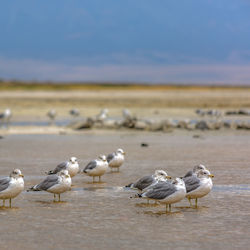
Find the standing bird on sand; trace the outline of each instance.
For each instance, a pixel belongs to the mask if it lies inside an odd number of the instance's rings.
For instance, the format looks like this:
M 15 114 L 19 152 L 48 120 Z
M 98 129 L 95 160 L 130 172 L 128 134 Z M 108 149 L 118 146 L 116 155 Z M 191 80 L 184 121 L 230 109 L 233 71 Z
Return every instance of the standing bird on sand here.
M 98 115 L 96 117 L 96 122 L 100 122 L 101 123 L 108 118 L 108 114 L 109 110 L 105 108 L 106 109 L 102 109 Z
M 180 178 L 176 178 L 174 181 L 170 182 L 162 182 L 155 185 L 148 189 L 144 192 L 142 194 L 138 194 L 138 197 L 152 200 L 157 201 L 166 205 L 166 212 L 171 212 L 171 204 L 178 202 L 184 198 L 185 198 L 186 194 L 186 189 L 184 181 Z
M 93 184 L 95 181 L 95 177 L 98 176 L 99 178 L 99 182 L 101 182 L 101 176 L 105 174 L 108 169 L 108 163 L 105 155 L 100 155 L 98 159 L 90 161 L 85 168 L 84 168 L 82 172 L 89 176 L 92 176 L 93 178 Z
M 55 119 L 57 115 L 57 113 L 55 109 L 52 109 L 47 112 L 47 116 L 49 117 L 50 121 L 50 125 L 53 125 L 55 121 Z
M 117 151 L 108 155 L 107 158 L 108 164 L 111 169 L 111 172 L 113 172 L 113 168 L 116 168 L 118 173 L 120 167 L 123 163 L 125 159 L 124 154 L 125 156 L 125 152 L 121 149 L 117 149 Z
M 134 183 L 132 183 L 126 186 L 126 187 L 130 187 L 130 188 L 139 190 L 141 191 L 147 188 L 149 188 L 154 185 L 155 185 L 159 182 L 163 181 L 167 181 L 167 179 L 171 179 L 171 177 L 167 175 L 167 173 L 163 170 L 156 170 L 154 174 L 152 175 L 145 176 L 141 178 Z
M 197 209 L 198 203 L 198 198 L 201 198 L 208 194 L 211 190 L 213 186 L 212 179 L 210 179 L 214 177 L 208 170 L 199 170 L 196 177 L 196 175 L 189 176 L 184 178 L 183 179 L 185 183 L 187 192 L 186 197 L 188 198 L 191 208 L 192 206 L 191 199 L 195 199 L 195 206 Z
M 68 170 L 69 174 L 71 178 L 75 176 L 79 171 L 79 165 L 76 157 L 71 157 L 69 161 L 67 161 L 63 162 L 58 165 L 57 166 L 54 170 L 51 170 L 48 172 L 45 173 L 49 175 L 53 174 L 56 174 L 62 170 Z
M 41 183 L 34 186 L 27 190 L 28 191 L 46 191 L 54 194 L 54 202 L 56 198 L 56 193 L 58 196 L 58 201 L 60 201 L 60 194 L 65 192 L 71 189 L 71 178 L 68 172 L 68 170 L 62 170 L 56 174 L 48 175 Z
M 16 197 L 17 196 L 23 191 L 24 187 L 24 182 L 23 177 L 24 177 L 19 169 L 16 169 L 12 171 L 9 177 L 0 178 L 0 199 L 4 200 L 3 201 L 3 207 L 5 207 L 5 200 L 8 199 L 9 199 L 9 207 L 11 207 L 11 199 Z
M 6 109 L 5 109 L 3 113 L 0 113 L 0 120 L 2 120 L 2 125 L 8 127 L 9 125 L 12 114 L 11 110 L 8 108 Z
M 80 115 L 80 111 L 78 109 L 74 108 L 70 110 L 69 113 L 70 115 L 74 117 L 78 117 Z
M 194 166 L 193 170 L 188 171 L 183 178 L 184 178 L 194 175 L 196 176 L 199 171 L 202 170 L 207 170 L 205 166 L 201 164 Z

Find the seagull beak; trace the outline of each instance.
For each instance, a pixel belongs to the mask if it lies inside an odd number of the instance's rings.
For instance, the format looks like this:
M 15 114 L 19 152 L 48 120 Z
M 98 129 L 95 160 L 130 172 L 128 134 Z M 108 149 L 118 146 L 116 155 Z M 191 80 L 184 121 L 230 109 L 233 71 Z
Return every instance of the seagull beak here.
M 170 176 L 166 176 L 167 179 L 172 179 L 172 177 Z
M 213 178 L 214 176 L 215 175 L 212 174 L 208 175 L 209 177 Z
M 124 152 L 121 154 L 125 155 L 127 153 Z
M 24 175 L 22 174 L 18 175 L 21 177 L 24 177 Z

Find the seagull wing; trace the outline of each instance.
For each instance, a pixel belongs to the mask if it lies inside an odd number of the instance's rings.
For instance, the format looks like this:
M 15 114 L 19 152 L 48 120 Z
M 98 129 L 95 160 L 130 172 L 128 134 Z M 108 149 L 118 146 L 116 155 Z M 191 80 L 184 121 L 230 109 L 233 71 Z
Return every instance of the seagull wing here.
M 136 189 L 142 190 L 149 186 L 154 182 L 154 178 L 151 176 L 145 176 L 141 178 L 132 185 L 133 188 L 138 188 Z
M 0 192 L 3 191 L 8 188 L 8 187 L 10 183 L 10 177 L 3 177 L 5 178 L 1 178 L 0 181 Z
M 36 191 L 47 190 L 53 186 L 59 183 L 59 176 L 55 174 L 54 175 L 50 175 L 45 178 L 41 183 L 36 185 L 31 188 L 31 190 Z
M 185 181 L 186 188 L 186 192 L 188 193 L 196 189 L 200 186 L 200 181 L 198 177 L 193 175 L 191 176 L 189 176 L 185 178 L 183 178 L 184 183 Z
M 156 199 L 160 200 L 165 198 L 169 196 L 175 192 L 176 190 L 176 186 L 171 183 L 161 183 L 157 184 L 150 189 L 141 195 L 144 197 L 150 198 L 152 199 Z
M 49 175 L 58 173 L 59 172 L 62 170 L 66 169 L 67 165 L 68 165 L 68 161 L 64 161 L 66 162 L 63 162 L 58 165 L 57 166 L 55 169 L 48 172 Z
M 108 163 L 115 157 L 115 153 L 111 153 L 113 154 L 109 154 L 107 157 L 107 161 Z
M 187 172 L 183 178 L 189 177 L 193 175 L 193 171 L 191 170 Z
M 89 162 L 85 168 L 84 168 L 83 172 L 85 172 L 85 173 L 89 171 L 87 170 L 91 170 L 95 168 L 96 168 L 97 164 L 96 160 L 92 160 L 94 161 Z

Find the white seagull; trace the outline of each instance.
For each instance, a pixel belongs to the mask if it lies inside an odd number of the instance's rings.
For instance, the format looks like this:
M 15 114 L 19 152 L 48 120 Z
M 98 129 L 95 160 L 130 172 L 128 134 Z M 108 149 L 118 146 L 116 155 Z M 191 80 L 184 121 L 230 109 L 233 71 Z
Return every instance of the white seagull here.
M 154 174 L 152 175 L 145 176 L 141 178 L 134 183 L 132 183 L 126 186 L 127 187 L 129 187 L 133 189 L 137 189 L 141 191 L 147 189 L 145 188 L 149 188 L 154 185 L 161 181 L 167 181 L 167 179 L 171 179 L 171 177 L 163 170 L 156 170 Z
M 57 113 L 55 109 L 52 109 L 47 112 L 47 116 L 48 116 L 50 120 L 50 124 L 52 125 L 53 124 L 55 119 L 57 115 Z
M 105 108 L 106 109 L 102 109 L 98 115 L 96 117 L 96 121 L 99 122 L 103 122 L 106 118 L 107 120 L 109 110 Z
M 63 162 L 58 165 L 57 166 L 54 170 L 49 170 L 51 171 L 47 172 L 48 175 L 55 174 L 56 174 L 62 170 L 64 169 L 68 170 L 69 174 L 71 178 L 75 176 L 79 171 L 79 165 L 76 157 L 71 157 L 69 161 L 67 161 Z
M 108 155 L 107 158 L 108 164 L 111 169 L 112 172 L 114 167 L 115 169 L 116 167 L 117 171 L 118 173 L 120 167 L 123 163 L 125 159 L 124 154 L 125 156 L 125 152 L 121 149 L 117 149 L 117 151 Z
M 56 174 L 48 175 L 41 183 L 36 185 L 32 187 L 28 190 L 26 191 L 46 191 L 54 194 L 54 202 L 57 194 L 58 196 L 58 201 L 60 201 L 60 194 L 65 192 L 71 189 L 71 178 L 68 172 L 68 170 L 62 170 Z
M 166 213 L 168 210 L 168 206 L 169 208 L 169 213 L 171 210 L 171 204 L 178 202 L 184 198 L 185 198 L 186 194 L 186 189 L 184 181 L 180 178 L 176 178 L 174 181 L 170 182 L 162 182 L 155 185 L 148 189 L 144 192 L 142 194 L 138 194 L 138 197 L 143 198 L 150 199 L 156 201 L 157 201 L 166 205 Z
M 201 198 L 208 194 L 211 190 L 213 186 L 212 179 L 210 179 L 214 177 L 208 170 L 199 170 L 196 177 L 196 175 L 189 176 L 184 178 L 183 179 L 185 183 L 187 192 L 186 197 L 188 198 L 190 205 L 191 206 L 192 206 L 191 199 L 195 199 L 195 206 L 197 209 L 198 202 L 198 198 Z
M 6 109 L 5 109 L 3 113 L 0 113 L 0 120 L 2 120 L 2 125 L 6 125 L 6 127 L 8 127 L 12 114 L 11 110 L 8 108 Z
M 0 179 L 0 199 L 4 200 L 3 201 L 3 208 L 5 205 L 5 200 L 8 199 L 9 199 L 9 207 L 11 207 L 11 199 L 14 198 L 22 192 L 24 188 L 24 182 L 23 177 L 24 177 L 19 169 L 16 169 L 12 171 L 9 177 L 5 177 Z
M 108 169 L 108 165 L 107 160 L 105 155 L 100 155 L 98 159 L 90 161 L 87 165 L 83 170 L 82 172 L 89 176 L 92 176 L 93 178 L 93 182 L 94 184 L 95 177 L 98 176 L 99 178 L 99 183 L 101 180 L 101 176 L 105 174 Z

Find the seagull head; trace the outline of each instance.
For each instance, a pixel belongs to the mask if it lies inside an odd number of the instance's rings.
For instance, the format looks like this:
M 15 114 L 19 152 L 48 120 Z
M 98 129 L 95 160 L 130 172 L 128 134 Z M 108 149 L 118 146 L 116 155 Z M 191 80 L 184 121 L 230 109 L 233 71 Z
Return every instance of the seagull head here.
M 71 157 L 70 160 L 70 162 L 74 164 L 75 163 L 77 163 L 77 158 L 75 157 Z
M 11 172 L 10 177 L 17 178 L 21 177 L 22 179 L 24 177 L 22 173 L 21 174 L 21 170 L 17 169 L 15 169 Z
M 209 170 L 201 170 L 197 173 L 197 177 L 200 178 L 213 178 L 214 176 L 215 175 L 211 174 Z
M 195 173 L 199 172 L 201 170 L 206 170 L 206 167 L 204 165 L 200 164 L 195 166 L 194 165 L 193 172 Z
M 170 177 L 164 170 L 156 170 L 154 175 L 156 179 L 164 181 L 166 181 L 166 179 L 171 179 L 171 175 Z
M 62 170 L 57 174 L 60 176 L 66 178 L 70 178 L 70 176 L 68 170 Z
M 175 178 L 172 183 L 172 184 L 185 187 L 185 184 L 182 178 Z
M 8 107 L 7 109 L 5 109 L 4 113 L 5 117 L 10 117 L 11 115 L 11 111 Z
M 120 148 L 118 149 L 117 149 L 116 153 L 119 154 L 125 155 L 125 152 Z
M 106 156 L 104 155 L 100 155 L 99 158 L 101 160 L 104 162 L 108 161 L 107 160 Z

